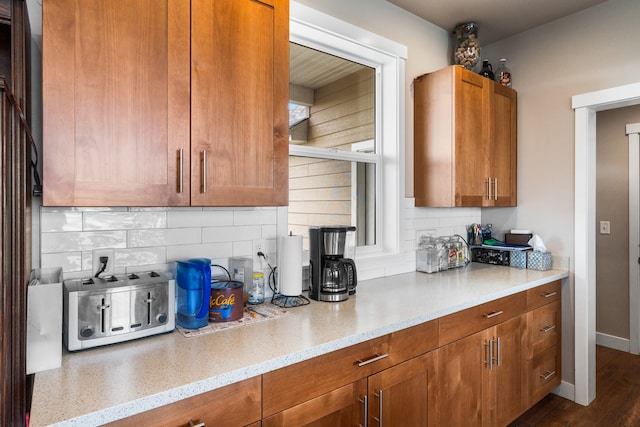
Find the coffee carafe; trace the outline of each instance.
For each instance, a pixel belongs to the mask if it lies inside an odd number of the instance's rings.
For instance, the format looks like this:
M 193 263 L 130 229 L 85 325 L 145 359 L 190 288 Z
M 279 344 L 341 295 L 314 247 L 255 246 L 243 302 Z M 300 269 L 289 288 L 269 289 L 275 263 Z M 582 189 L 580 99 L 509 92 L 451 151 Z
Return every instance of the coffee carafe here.
M 357 274 L 354 260 L 345 256 L 355 252 L 355 240 L 354 235 L 356 228 L 352 226 L 325 226 L 323 227 L 310 227 L 309 231 L 310 243 L 310 255 L 311 285 L 309 289 L 309 297 L 313 300 L 334 302 L 343 301 L 355 293 L 357 282 Z

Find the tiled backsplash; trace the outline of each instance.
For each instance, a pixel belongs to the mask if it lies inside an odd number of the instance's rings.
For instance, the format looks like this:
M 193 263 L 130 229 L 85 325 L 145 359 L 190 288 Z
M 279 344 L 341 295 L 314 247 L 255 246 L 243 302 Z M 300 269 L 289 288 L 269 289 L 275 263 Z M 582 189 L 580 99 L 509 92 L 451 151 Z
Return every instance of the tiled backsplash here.
M 267 264 L 256 256 L 256 248 L 259 243 L 272 266 L 277 258 L 278 209 L 271 207 L 249 208 L 58 208 L 40 207 L 40 267 L 62 267 L 65 279 L 92 275 L 93 251 L 97 249 L 114 249 L 116 273 L 156 270 L 167 270 L 173 261 L 193 257 L 209 257 L 215 263 L 227 267 L 229 256 L 242 256 L 254 259 L 254 270 L 267 271 Z M 414 208 L 414 199 L 405 199 L 402 206 L 401 219 L 401 255 L 385 262 L 378 259 L 358 259 L 358 278 L 363 279 L 385 276 L 415 270 L 415 252 L 417 236 L 424 232 L 440 235 L 464 234 L 466 224 L 480 222 L 481 210 L 477 208 Z M 287 229 L 286 224 L 280 224 L 283 230 Z
M 209 257 L 215 263 L 227 267 L 229 256 L 242 256 L 252 258 L 257 269 L 266 268 L 257 257 L 254 249 L 259 243 L 270 260 L 276 258 L 277 208 L 269 208 L 55 208 L 42 207 L 40 213 L 40 237 L 41 267 L 62 266 L 65 278 L 83 277 L 91 274 L 93 249 L 114 249 L 116 273 L 150 270 L 167 270 L 169 263 L 179 259 L 195 257 Z

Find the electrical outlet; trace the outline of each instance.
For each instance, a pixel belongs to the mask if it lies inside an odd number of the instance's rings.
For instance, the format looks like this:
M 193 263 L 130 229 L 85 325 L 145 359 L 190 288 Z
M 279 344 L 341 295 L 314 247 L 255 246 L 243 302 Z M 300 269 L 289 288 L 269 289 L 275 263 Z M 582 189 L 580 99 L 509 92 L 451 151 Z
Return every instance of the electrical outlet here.
M 100 259 L 102 257 L 108 257 L 106 268 L 100 275 L 101 277 L 104 276 L 113 275 L 115 272 L 115 249 L 97 249 L 92 251 L 92 276 L 94 276 L 101 270 L 102 266 Z
M 255 244 L 255 252 L 256 254 L 259 252 L 264 252 L 264 245 L 262 241 L 261 240 L 257 240 Z
M 610 227 L 610 221 L 600 221 L 600 234 L 604 234 L 608 235 L 611 234 Z

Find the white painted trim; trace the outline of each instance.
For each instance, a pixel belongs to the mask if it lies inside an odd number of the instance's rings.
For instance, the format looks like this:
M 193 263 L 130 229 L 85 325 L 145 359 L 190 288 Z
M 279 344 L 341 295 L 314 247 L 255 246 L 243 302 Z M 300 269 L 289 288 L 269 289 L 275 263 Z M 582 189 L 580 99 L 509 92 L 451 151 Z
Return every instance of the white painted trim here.
M 561 384 L 552 391 L 552 393 L 569 400 L 574 400 L 575 392 L 575 388 L 574 384 L 569 383 L 565 381 L 561 381 Z
M 300 22 L 308 26 L 314 26 L 324 33 L 330 33 L 337 37 L 347 39 L 369 48 L 375 48 L 387 54 L 391 54 L 403 59 L 407 59 L 408 55 L 408 50 L 406 46 L 338 19 L 291 0 L 290 5 L 290 19 L 292 26 Z M 321 25 L 315 24 L 318 20 L 322 21 Z
M 630 351 L 630 340 L 625 338 L 617 337 L 612 335 L 596 332 L 596 344 L 605 347 L 629 353 Z
M 575 111 L 575 135 L 576 139 L 575 154 L 575 253 L 575 274 L 574 278 L 575 288 L 575 370 L 576 402 L 585 405 L 590 404 L 595 398 L 595 263 L 588 260 L 595 261 L 595 135 L 595 112 L 586 108 L 581 108 Z
M 640 104 L 640 83 L 634 84 L 578 95 L 572 97 L 572 106 L 575 110 L 575 176 L 574 241 L 575 260 L 574 281 L 575 304 L 575 401 L 586 406 L 595 399 L 595 205 L 595 165 L 596 111 L 606 110 Z
M 628 176 L 629 230 L 628 257 L 629 255 L 629 306 L 630 338 L 629 351 L 633 354 L 640 354 L 640 265 L 638 261 L 640 258 L 640 226 L 639 222 L 640 218 L 640 137 L 640 124 L 626 125 L 626 131 L 628 135 L 629 169 Z
M 405 61 L 408 52 L 407 47 L 353 25 L 292 1 L 290 19 L 290 40 L 297 43 L 351 60 L 376 69 L 376 106 L 383 106 L 376 109 L 376 122 L 382 124 L 376 127 L 376 151 L 382 159 L 382 165 L 377 171 L 377 194 L 383 195 L 384 199 L 377 197 L 376 221 L 385 224 L 377 229 L 376 246 L 358 247 L 356 261 L 363 259 L 374 259 L 386 267 L 392 255 L 401 253 L 401 234 L 400 230 L 404 229 L 404 219 L 401 215 L 401 201 L 404 196 L 404 178 L 403 174 L 405 138 L 404 130 L 405 114 Z
M 381 156 L 373 153 L 369 153 L 361 152 L 322 148 L 299 145 L 290 145 L 289 150 L 289 155 L 319 158 L 334 160 L 368 163 L 373 163 L 378 164 Z
M 572 97 L 572 109 L 584 108 L 588 108 L 595 111 L 602 111 L 634 105 L 638 105 L 638 98 L 640 98 L 640 83 L 631 84 L 577 95 Z

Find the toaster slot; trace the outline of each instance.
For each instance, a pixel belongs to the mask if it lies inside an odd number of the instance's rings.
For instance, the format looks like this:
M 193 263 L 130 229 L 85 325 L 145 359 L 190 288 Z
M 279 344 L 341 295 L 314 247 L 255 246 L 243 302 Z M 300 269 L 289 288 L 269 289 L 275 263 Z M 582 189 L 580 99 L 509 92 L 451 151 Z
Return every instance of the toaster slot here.
M 141 327 L 146 328 L 158 326 L 167 322 L 168 302 L 167 285 L 163 284 L 144 288 L 133 291 L 132 300 L 132 310 L 131 327 Z

